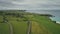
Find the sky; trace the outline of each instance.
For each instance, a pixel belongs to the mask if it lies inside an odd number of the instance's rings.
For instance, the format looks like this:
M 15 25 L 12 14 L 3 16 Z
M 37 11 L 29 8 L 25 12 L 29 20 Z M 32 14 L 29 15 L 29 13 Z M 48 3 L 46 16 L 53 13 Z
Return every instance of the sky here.
M 22 10 L 20 9 L 25 10 L 60 10 L 60 0 L 0 0 L 0 10 L 13 9 L 19 9 Z

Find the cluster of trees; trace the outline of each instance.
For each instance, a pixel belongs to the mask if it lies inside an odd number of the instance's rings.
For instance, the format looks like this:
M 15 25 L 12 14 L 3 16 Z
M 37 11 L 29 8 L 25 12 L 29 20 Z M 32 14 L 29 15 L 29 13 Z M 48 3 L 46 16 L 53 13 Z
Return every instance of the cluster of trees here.
M 19 17 L 23 18 L 24 17 L 23 14 L 15 13 L 5 13 L 5 15 L 7 15 Z
M 0 11 L 0 15 L 3 15 L 4 12 L 2 11 Z
M 9 12 L 9 10 L 5 11 L 0 11 L 0 15 L 4 16 L 3 17 L 3 19 L 2 23 L 7 23 L 8 21 L 7 17 L 5 16 L 9 16 L 7 15 L 12 16 L 17 18 L 22 18 L 23 21 L 28 21 L 28 20 L 24 15 L 24 13 L 16 13 L 18 11 L 15 12 Z M 17 19 L 17 21 L 21 21 L 18 19 Z M 22 10 L 21 10 L 17 10 L 20 11 L 22 12 Z M 27 11 L 25 10 L 23 10 L 23 11 Z M 12 10 L 11 9 L 11 11 L 12 11 Z
M 9 15 L 13 14 L 9 12 L 13 12 L 14 15 L 14 12 L 25 12 L 27 10 L 0 10 L 0 15 L 4 14 L 2 13 L 7 13 L 7 12 L 11 14 Z
M 44 16 L 53 17 L 53 15 L 47 14 L 39 14 L 40 16 Z
M 7 23 L 8 21 L 7 16 L 6 18 L 4 14 L 3 16 L 3 20 L 2 23 Z

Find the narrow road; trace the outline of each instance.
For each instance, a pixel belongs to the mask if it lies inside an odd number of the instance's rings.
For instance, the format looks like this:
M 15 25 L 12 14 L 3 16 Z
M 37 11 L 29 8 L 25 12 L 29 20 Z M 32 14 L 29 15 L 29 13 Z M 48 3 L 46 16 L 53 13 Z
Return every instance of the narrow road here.
M 31 21 L 28 21 L 28 25 L 27 34 L 31 34 L 31 29 L 32 25 Z
M 10 30 L 10 34 L 13 34 L 13 28 L 11 23 L 8 23 Z

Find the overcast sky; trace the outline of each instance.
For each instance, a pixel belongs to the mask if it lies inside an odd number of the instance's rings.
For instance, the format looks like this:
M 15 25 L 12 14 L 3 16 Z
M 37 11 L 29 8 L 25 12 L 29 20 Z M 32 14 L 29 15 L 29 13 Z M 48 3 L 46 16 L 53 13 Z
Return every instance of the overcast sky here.
M 53 10 L 60 10 L 60 0 L 0 0 L 0 9 L 20 9 L 33 10 L 46 10 L 44 9 Z

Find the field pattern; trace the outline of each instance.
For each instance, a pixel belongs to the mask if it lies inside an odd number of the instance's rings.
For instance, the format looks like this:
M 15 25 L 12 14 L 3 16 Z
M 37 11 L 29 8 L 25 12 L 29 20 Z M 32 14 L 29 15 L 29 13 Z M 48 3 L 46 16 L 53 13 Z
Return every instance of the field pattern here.
M 57 24 L 50 20 L 52 19 L 48 19 L 50 18 L 48 17 L 52 15 L 46 15 L 48 14 L 44 15 L 40 14 L 29 13 L 22 10 L 21 11 L 19 10 L 6 10 L 4 11 L 0 11 L 0 34 L 60 34 L 60 24 Z

